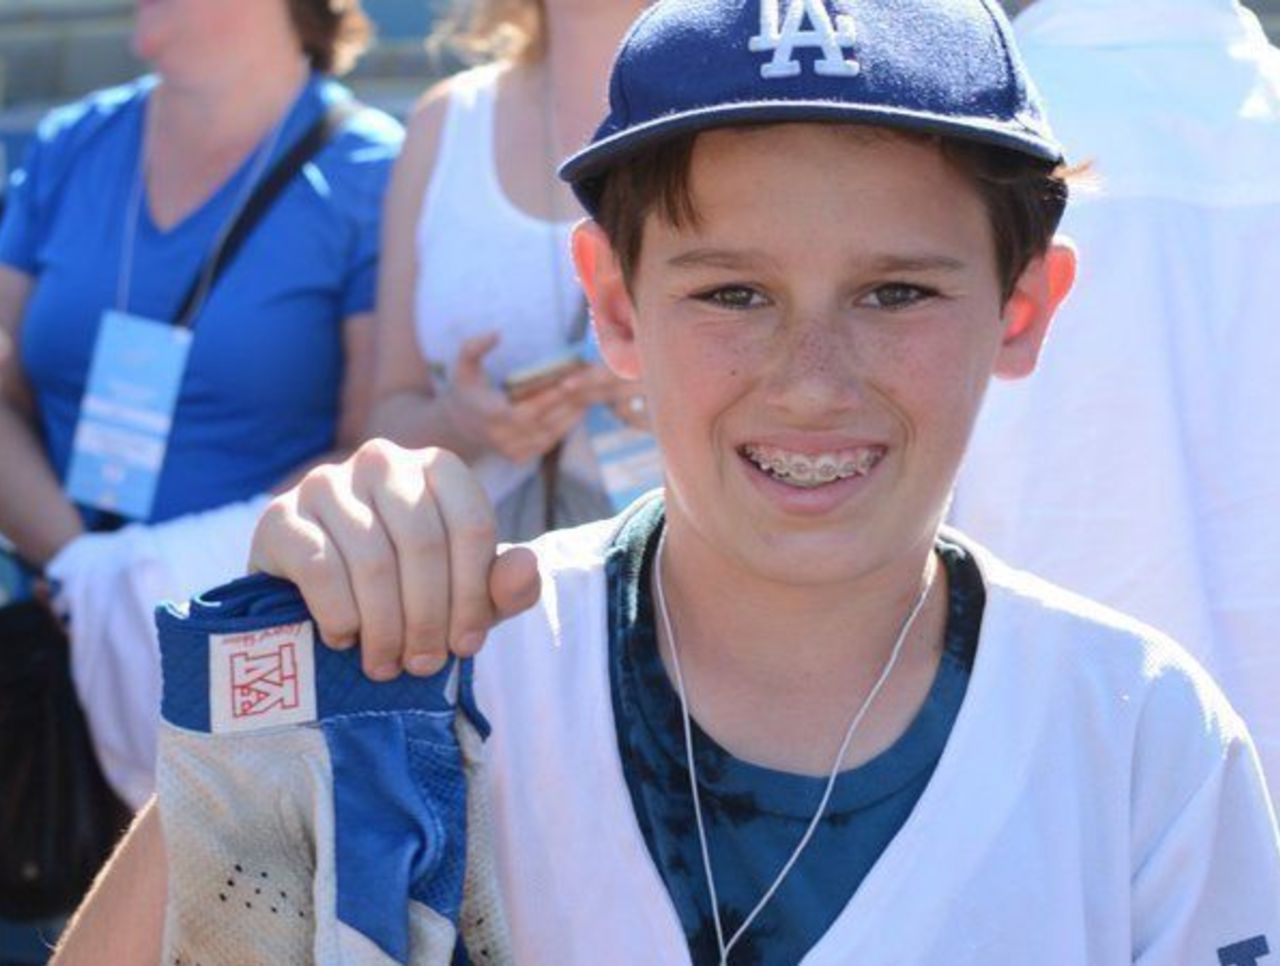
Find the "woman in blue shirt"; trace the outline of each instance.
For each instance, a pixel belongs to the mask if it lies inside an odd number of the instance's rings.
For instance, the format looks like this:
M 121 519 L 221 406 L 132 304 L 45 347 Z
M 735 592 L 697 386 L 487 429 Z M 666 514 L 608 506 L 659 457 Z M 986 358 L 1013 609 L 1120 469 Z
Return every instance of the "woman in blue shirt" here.
M 10 183 L 0 234 L 0 336 L 13 347 L 0 361 L 0 530 L 27 563 L 46 568 L 59 586 L 58 608 L 70 615 L 72 673 L 106 779 L 134 807 L 149 794 L 153 777 L 158 677 L 151 609 L 159 599 L 183 597 L 239 573 L 247 553 L 252 501 L 357 441 L 365 416 L 382 194 L 403 133 L 396 122 L 374 110 L 349 111 L 335 133 L 285 186 L 216 282 L 197 302 L 186 337 L 173 326 L 183 299 L 256 185 L 323 118 L 351 95 L 330 77 L 358 54 L 369 30 L 358 4 L 317 0 L 139 0 L 134 46 L 156 73 L 52 112 L 41 124 L 33 148 Z M 110 488 L 145 462 L 146 492 L 126 509 Z M 171 408 L 134 406 L 151 391 L 162 368 L 176 386 Z M 107 536 L 92 533 L 116 507 L 141 525 Z M 86 464 L 97 469 L 98 494 L 80 484 Z M 161 366 L 136 361 L 159 345 Z M 182 355 L 166 356 L 168 343 L 182 343 Z
M 104 312 L 112 310 L 169 323 L 198 272 L 258 179 L 337 101 L 350 96 L 328 76 L 349 64 L 364 44 L 368 26 L 356 3 L 334 6 L 322 0 L 139 0 L 134 50 L 155 67 L 155 76 L 94 94 L 45 118 L 27 160 L 11 181 L 0 236 L 0 328 L 14 344 L 0 379 L 0 528 L 26 560 L 42 565 L 78 536 L 92 515 L 63 495 L 75 433 Z M 354 440 L 363 420 L 369 316 L 373 308 L 381 195 L 401 134 L 394 120 L 365 110 L 348 121 L 281 194 L 198 309 L 153 499 L 142 521 L 156 523 L 262 494 Z

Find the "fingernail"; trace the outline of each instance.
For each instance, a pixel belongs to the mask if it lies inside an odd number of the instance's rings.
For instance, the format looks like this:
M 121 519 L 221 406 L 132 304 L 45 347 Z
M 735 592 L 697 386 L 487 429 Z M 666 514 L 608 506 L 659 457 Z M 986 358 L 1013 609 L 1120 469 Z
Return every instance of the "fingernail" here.
M 399 675 L 401 668 L 399 663 L 391 662 L 375 666 L 370 673 L 370 677 L 376 680 L 383 681 L 391 680 Z
M 407 668 L 410 673 L 419 676 L 429 676 L 438 672 L 442 667 L 444 662 L 438 658 L 428 655 L 418 655 L 408 659 Z
M 482 646 L 484 639 L 484 633 L 472 631 L 466 633 L 457 641 L 456 650 L 462 654 L 469 655 L 476 653 Z

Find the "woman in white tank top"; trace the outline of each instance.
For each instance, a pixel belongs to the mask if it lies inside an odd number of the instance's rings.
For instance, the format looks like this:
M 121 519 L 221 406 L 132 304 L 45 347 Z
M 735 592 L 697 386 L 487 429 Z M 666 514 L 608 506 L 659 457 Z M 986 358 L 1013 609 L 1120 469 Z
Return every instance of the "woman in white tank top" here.
M 602 111 L 608 65 L 622 33 L 644 4 L 639 0 L 483 0 L 468 6 L 469 14 L 444 26 L 443 36 L 457 47 L 492 57 L 492 62 L 452 77 L 428 91 L 409 118 L 407 140 L 388 192 L 378 311 L 378 372 L 371 432 L 410 446 L 438 445 L 453 449 L 474 465 L 498 511 L 501 537 L 526 539 L 546 528 L 552 515 L 560 525 L 611 513 L 582 419 L 588 405 L 607 401 L 626 419 L 642 418 L 643 404 L 635 390 L 597 365 L 580 368 L 516 404 L 509 400 L 501 385 L 512 374 L 559 357 L 585 333 L 585 313 L 568 254 L 569 229 L 582 213 L 571 193 L 553 177 L 557 161 L 585 140 Z M 555 459 L 555 507 L 550 506 L 545 487 L 550 460 Z

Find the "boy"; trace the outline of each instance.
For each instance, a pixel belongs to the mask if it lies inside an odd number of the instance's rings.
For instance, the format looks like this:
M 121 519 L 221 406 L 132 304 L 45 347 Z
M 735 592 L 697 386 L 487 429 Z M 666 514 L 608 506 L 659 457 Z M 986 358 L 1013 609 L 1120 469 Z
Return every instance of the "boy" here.
M 494 729 L 488 746 L 500 874 L 518 963 L 1258 964 L 1280 940 L 1280 844 L 1247 734 L 1205 676 L 1157 634 L 1006 568 L 959 535 L 938 531 L 956 469 L 989 376 L 1026 376 L 1075 269 L 1071 249 L 1051 240 L 1065 197 L 1058 150 L 1041 122 L 1000 13 L 986 0 L 666 0 L 644 14 L 617 55 L 609 116 L 593 143 L 563 168 L 594 220 L 577 228 L 573 249 L 607 363 L 643 386 L 666 463 L 667 491 L 612 520 L 495 554 L 491 512 L 464 466 L 449 454 L 370 443 L 343 466 L 319 469 L 267 511 L 255 540 L 254 566 L 297 581 L 330 645 L 359 644 L 373 678 L 437 671 L 448 652 L 475 654 L 478 698 Z M 156 819 L 144 818 L 71 943 L 146 934 L 111 962 L 154 955 L 163 893 Z

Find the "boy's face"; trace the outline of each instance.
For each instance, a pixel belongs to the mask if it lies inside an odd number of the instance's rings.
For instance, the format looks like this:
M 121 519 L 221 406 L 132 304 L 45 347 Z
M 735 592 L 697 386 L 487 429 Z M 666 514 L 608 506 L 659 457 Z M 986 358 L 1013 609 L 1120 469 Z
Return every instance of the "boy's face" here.
M 689 179 L 699 224 L 679 230 L 650 215 L 630 293 L 597 226 L 585 226 L 574 243 L 606 359 L 620 374 L 641 379 L 666 463 L 670 521 L 750 572 L 787 583 L 839 582 L 921 556 L 938 525 L 987 382 L 994 372 L 1021 376 L 1033 367 L 1052 309 L 1070 283 L 1073 260 L 1065 249 L 1031 265 L 1009 303 L 1002 306 L 990 220 L 975 186 L 945 162 L 936 145 L 883 132 L 835 125 L 799 124 L 708 132 L 698 138 Z

